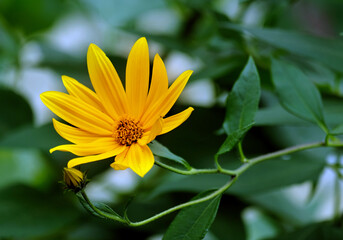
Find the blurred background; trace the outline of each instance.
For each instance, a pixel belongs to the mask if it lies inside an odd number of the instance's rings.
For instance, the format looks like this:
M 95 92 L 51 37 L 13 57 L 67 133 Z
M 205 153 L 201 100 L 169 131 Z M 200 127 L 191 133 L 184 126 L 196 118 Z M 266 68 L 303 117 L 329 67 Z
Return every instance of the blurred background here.
M 318 128 L 286 112 L 279 104 L 270 79 L 270 59 L 275 56 L 282 57 L 301 67 L 320 90 L 323 98 L 326 121 L 330 127 L 343 123 L 343 36 L 343 2 L 339 0 L 189 0 L 128 0 L 124 1 L 86 0 L 0 0 L 0 239 L 90 239 L 161 239 L 176 214 L 172 214 L 140 228 L 129 228 L 124 225 L 95 218 L 85 211 L 72 193 L 64 193 L 60 182 L 63 168 L 72 154 L 56 152 L 50 156 L 48 149 L 66 142 L 54 132 L 51 122 L 53 115 L 40 101 L 39 94 L 45 91 L 65 91 L 60 75 L 69 75 L 91 88 L 86 62 L 87 47 L 94 42 L 108 55 L 123 80 L 128 53 L 134 42 L 141 36 L 147 37 L 151 59 L 158 52 L 165 62 L 171 83 L 183 71 L 191 69 L 195 72 L 172 113 L 178 112 L 191 105 L 196 109 L 187 122 L 172 132 L 156 139 L 197 168 L 214 167 L 212 158 L 226 137 L 219 134 L 225 114 L 225 99 L 251 54 L 254 58 L 261 78 L 262 96 L 254 127 L 245 138 L 243 145 L 247 158 L 298 144 L 323 140 L 324 136 Z M 324 148 L 304 152 L 266 162 L 249 169 L 223 197 L 217 216 L 205 239 L 343 239 L 342 229 L 328 223 L 336 215 L 342 211 L 341 183 L 330 165 L 343 165 L 342 151 L 336 149 Z M 86 188 L 92 200 L 105 202 L 120 212 L 130 197 L 136 196 L 128 213 L 132 220 L 141 220 L 169 207 L 190 199 L 195 193 L 220 186 L 226 181 L 225 177 L 215 175 L 181 176 L 156 166 L 142 179 L 129 170 L 115 172 L 109 166 L 113 159 L 85 165 L 80 169 L 88 171 L 91 182 Z M 227 167 L 234 167 L 239 163 L 237 154 L 234 150 L 220 161 Z

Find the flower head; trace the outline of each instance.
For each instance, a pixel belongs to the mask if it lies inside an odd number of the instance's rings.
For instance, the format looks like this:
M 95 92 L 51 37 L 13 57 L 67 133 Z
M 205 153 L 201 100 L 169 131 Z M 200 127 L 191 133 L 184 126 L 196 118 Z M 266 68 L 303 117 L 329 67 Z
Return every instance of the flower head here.
M 86 182 L 84 174 L 80 171 L 74 168 L 64 168 L 63 173 L 63 182 L 65 185 L 66 189 L 74 191 L 78 191 L 83 188 L 86 184 Z
M 158 54 L 155 55 L 150 85 L 149 82 L 150 72 L 149 52 L 146 38 L 139 38 L 132 48 L 127 61 L 125 90 L 114 67 L 103 51 L 94 44 L 90 44 L 87 55 L 87 62 L 90 78 L 95 92 L 89 89 L 72 78 L 62 75 L 63 82 L 69 94 L 52 91 L 41 94 L 41 99 L 48 108 L 61 118 L 73 126 L 70 126 L 53 119 L 53 123 L 56 130 L 61 136 L 72 143 L 55 147 L 50 150 L 51 153 L 57 150 L 70 152 L 80 157 L 72 159 L 68 162 L 68 168 L 83 164 L 100 160 L 115 156 L 115 160 L 110 166 L 117 170 L 123 170 L 129 168 L 142 177 L 151 169 L 154 163 L 154 157 L 147 144 L 153 140 L 159 135 L 167 133 L 182 124 L 190 115 L 193 110 L 191 107 L 173 116 L 165 117 L 180 95 L 192 73 L 189 69 L 179 76 L 169 88 L 167 74 L 163 61 Z

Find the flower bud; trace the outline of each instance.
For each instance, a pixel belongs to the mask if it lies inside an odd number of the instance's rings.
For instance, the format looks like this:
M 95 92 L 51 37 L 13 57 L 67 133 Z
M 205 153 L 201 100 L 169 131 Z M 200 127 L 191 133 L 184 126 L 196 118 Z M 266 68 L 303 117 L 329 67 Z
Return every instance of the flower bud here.
M 82 189 L 86 184 L 86 182 L 84 174 L 80 171 L 74 168 L 64 168 L 63 173 L 64 179 L 64 183 L 67 190 L 71 190 L 75 192 L 76 192 Z

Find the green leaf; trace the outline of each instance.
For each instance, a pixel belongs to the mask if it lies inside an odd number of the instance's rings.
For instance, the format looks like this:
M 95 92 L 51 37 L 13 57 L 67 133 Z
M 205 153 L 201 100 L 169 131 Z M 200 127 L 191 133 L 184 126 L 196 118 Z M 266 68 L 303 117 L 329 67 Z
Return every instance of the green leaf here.
M 4 189 L 0 192 L 0 236 L 4 238 L 15 239 L 52 239 L 48 236 L 55 234 L 60 231 L 65 231 L 68 227 L 73 226 L 80 215 L 80 213 L 77 208 L 73 207 L 71 203 L 58 191 L 54 190 L 48 193 L 44 193 L 28 187 L 20 185 L 15 185 L 17 186 Z
M 330 134 L 335 135 L 339 135 L 343 134 L 343 124 L 339 124 L 339 125 L 335 127 L 331 130 L 330 129 Z
M 0 13 L 4 18 L 11 26 L 19 29 L 28 34 L 32 34 L 34 32 L 45 29 L 52 25 L 52 24 L 60 15 L 64 13 L 66 8 L 65 1 L 57 0 L 46 1 L 42 0 L 37 0 L 28 2 L 24 0 L 4 0 L 0 2 Z M 14 11 L 17 14 L 13 14 Z
M 343 239 L 343 232 L 341 228 L 333 226 L 331 223 L 327 222 L 322 222 L 324 223 L 318 223 L 311 225 L 309 225 L 286 234 L 284 233 L 281 235 L 275 238 L 269 239 L 270 240 L 286 240 L 290 239 L 295 240 L 334 240 Z
M 183 166 L 187 169 L 190 169 L 191 167 L 187 161 L 186 161 L 182 158 L 172 153 L 168 148 L 164 146 L 160 143 L 158 141 L 154 140 L 149 145 L 150 148 L 154 155 L 171 160 L 172 161 Z
M 272 64 L 272 79 L 278 95 L 280 101 L 286 110 L 295 115 L 308 121 L 315 123 L 319 126 L 326 132 L 328 131 L 326 125 L 324 121 L 322 100 L 320 94 L 318 90 L 314 85 L 301 70 L 294 66 L 277 60 L 273 59 Z
M 54 129 L 51 123 L 44 125 L 39 127 L 29 126 L 21 128 L 15 131 L 11 132 L 11 134 L 6 136 L 0 140 L 0 147 L 19 148 L 38 148 L 45 151 L 53 147 L 66 143 L 66 140 L 59 136 Z
M 225 130 L 228 135 L 238 130 L 241 130 L 251 125 L 254 121 L 254 117 L 257 110 L 260 97 L 260 81 L 258 73 L 256 67 L 252 58 L 250 57 L 244 69 L 235 84 L 227 99 L 226 108 L 226 115 L 223 126 Z
M 112 208 L 105 204 L 100 202 L 93 202 L 92 204 L 98 209 L 103 212 L 106 213 L 113 215 L 114 215 L 121 218 L 121 216 L 112 209 Z M 79 200 L 82 205 L 88 212 L 97 217 L 104 218 L 106 218 L 95 211 L 93 209 L 85 200 L 82 196 L 81 193 L 77 193 L 76 196 L 77 196 Z
M 192 240 L 203 239 L 208 231 L 216 216 L 220 201 L 221 195 L 205 202 L 190 206 L 181 210 L 175 218 L 167 230 L 166 234 L 164 235 L 163 240 L 183 240 Z M 201 198 L 211 193 L 211 191 L 207 191 L 196 196 L 193 200 Z
M 251 124 L 242 129 L 239 129 L 229 134 L 224 142 L 221 146 L 216 154 L 216 156 L 218 156 L 225 153 L 230 151 L 242 138 L 247 131 L 251 128 L 253 124 L 251 122 Z
M 51 183 L 52 176 L 56 176 L 52 172 L 51 168 L 47 164 L 41 152 L 35 149 L 0 149 L 0 174 L 1 178 L 0 185 L 0 189 L 1 189 L 10 185 L 21 183 L 40 188 L 44 188 Z M 25 167 L 22 165 L 25 164 Z
M 222 28 L 224 31 L 228 29 L 246 33 L 249 33 L 257 39 L 266 43 L 270 44 L 271 46 L 285 50 L 292 54 L 299 56 L 311 58 L 337 71 L 342 72 L 343 70 L 342 66 L 343 58 L 343 44 L 341 40 L 321 38 L 300 33 L 288 31 L 277 29 L 261 29 L 249 27 L 245 27 L 237 25 L 231 24 L 223 24 Z
M 31 107 L 23 97 L 13 91 L 9 89 L 4 88 L 0 88 L 0 107 L 1 111 L 0 120 L 0 136 L 2 136 L 17 128 L 33 123 L 33 113 Z

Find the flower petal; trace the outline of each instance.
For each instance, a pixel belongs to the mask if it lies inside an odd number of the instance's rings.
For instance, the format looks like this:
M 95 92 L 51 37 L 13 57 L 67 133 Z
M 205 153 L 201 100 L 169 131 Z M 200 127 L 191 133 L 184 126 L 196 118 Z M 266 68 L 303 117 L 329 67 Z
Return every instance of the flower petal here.
M 70 77 L 66 76 L 62 76 L 62 81 L 68 92 L 71 96 L 74 96 L 100 110 L 103 110 L 103 107 L 97 95 L 91 90 L 74 79 Z
M 128 57 L 126 71 L 126 93 L 130 108 L 130 113 L 133 117 L 137 119 L 144 110 L 146 100 L 148 92 L 149 80 L 149 54 L 148 45 L 145 37 L 138 39 L 132 48 Z
M 91 81 L 94 88 L 104 107 L 110 116 L 115 119 L 127 112 L 128 107 L 126 95 L 121 81 L 114 67 L 111 62 L 102 50 L 94 44 L 90 44 L 87 55 L 87 61 L 88 69 Z
M 101 136 L 93 134 L 80 129 L 62 123 L 53 118 L 53 124 L 56 131 L 60 136 L 69 141 L 73 143 L 84 143 L 91 142 L 96 140 Z
M 163 122 L 162 118 L 159 118 L 151 128 L 143 134 L 142 138 L 138 140 L 138 144 L 142 145 L 142 146 L 147 144 L 149 143 L 156 138 L 156 136 L 161 134 L 163 123 Z
M 159 135 L 164 134 L 170 131 L 171 131 L 180 125 L 185 121 L 186 121 L 194 109 L 191 107 L 190 107 L 185 110 L 179 113 L 164 119 L 163 120 L 163 126 L 162 130 Z
M 189 70 L 181 74 L 174 82 L 168 90 L 164 97 L 161 98 L 156 102 L 149 107 L 144 113 L 141 119 L 143 126 L 147 128 L 151 126 L 155 123 L 156 119 L 163 116 L 168 113 L 168 112 L 174 104 L 183 90 L 187 82 L 193 71 Z
M 85 156 L 99 154 L 106 152 L 108 152 L 116 148 L 118 148 L 119 144 L 115 142 L 113 138 L 112 137 L 109 137 L 105 138 L 101 138 L 89 143 L 71 144 L 62 145 L 54 147 L 55 148 L 50 149 L 50 153 L 54 152 L 55 151 L 59 151 L 70 152 L 78 156 Z
M 115 158 L 115 162 L 110 165 L 115 169 L 118 169 L 128 167 L 132 169 L 137 174 L 142 177 L 151 169 L 154 163 L 154 157 L 150 149 L 147 145 L 142 146 L 138 144 L 132 144 L 128 150 L 120 154 Z
M 114 162 L 110 165 L 113 169 L 118 170 L 124 170 L 128 168 L 128 166 L 127 165 L 123 165 L 122 162 L 124 162 L 124 160 L 127 154 L 129 149 L 131 148 L 127 147 L 122 153 L 118 154 L 115 158 L 115 162 Z
M 114 121 L 109 116 L 97 109 L 73 96 L 68 95 L 64 93 L 51 91 L 52 92 L 45 92 L 40 95 L 42 101 L 50 110 L 63 119 L 68 122 L 75 126 L 80 128 L 88 132 L 100 135 L 112 135 L 113 131 L 113 127 Z
M 71 168 L 75 166 L 91 162 L 102 160 L 109 158 L 121 153 L 121 152 L 125 150 L 126 146 L 120 145 L 119 144 L 117 148 L 105 153 L 101 154 L 83 157 L 80 157 L 72 159 L 68 162 L 68 168 Z
M 163 61 L 158 54 L 156 54 L 154 59 L 153 66 L 153 70 L 150 88 L 146 103 L 146 109 L 155 102 L 165 95 L 168 89 L 168 78 L 166 69 L 164 64 Z

